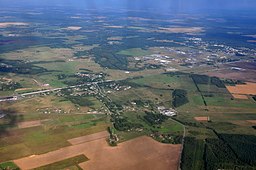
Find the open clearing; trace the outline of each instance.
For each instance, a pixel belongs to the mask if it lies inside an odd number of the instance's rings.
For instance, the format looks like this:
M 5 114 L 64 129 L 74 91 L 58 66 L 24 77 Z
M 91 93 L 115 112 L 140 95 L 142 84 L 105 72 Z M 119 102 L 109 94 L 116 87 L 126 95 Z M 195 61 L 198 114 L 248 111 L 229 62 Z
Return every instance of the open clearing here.
M 65 29 L 69 30 L 73 30 L 76 31 L 81 29 L 83 27 L 75 26 L 70 26 Z
M 159 28 L 158 32 L 162 32 L 173 33 L 199 33 L 204 32 L 203 28 L 201 27 L 170 27 L 172 28 L 159 27 Z
M 252 62 L 237 62 L 230 64 L 226 64 L 220 65 L 219 69 L 211 72 L 209 72 L 205 73 L 209 76 L 215 76 L 220 78 L 229 79 L 242 80 L 248 82 L 248 81 L 252 82 L 256 82 L 256 78 L 255 76 L 256 72 L 255 68 L 256 68 L 255 64 Z M 237 67 L 243 69 L 243 71 L 235 70 L 232 69 L 232 67 Z
M 111 25 L 107 26 L 103 26 L 106 28 L 124 28 L 124 26 Z
M 0 24 L 0 28 L 4 28 L 12 26 L 25 26 L 30 25 L 28 23 L 20 22 L 3 22 L 1 23 Z
M 231 94 L 249 95 L 256 95 L 256 83 L 252 83 L 248 82 L 245 84 L 233 86 L 226 86 L 226 87 Z
M 179 161 L 179 156 L 181 148 L 181 145 L 177 145 L 163 144 L 156 141 L 149 137 L 143 136 L 120 144 L 116 147 L 110 147 L 107 143 L 105 139 L 100 139 L 76 145 L 72 146 L 65 147 L 55 151 L 49 152 L 45 154 L 31 156 L 15 160 L 13 161 L 22 169 L 30 169 L 46 165 L 82 154 L 89 158 L 89 161 L 79 164 L 83 169 L 98 170 L 105 169 L 103 170 L 124 169 L 159 169 L 164 170 L 177 169 Z
M 96 133 L 89 135 L 84 136 L 75 138 L 69 140 L 67 141 L 73 145 L 76 145 L 82 143 L 91 141 L 99 139 L 105 138 L 110 135 L 109 134 L 107 131 L 103 131 L 103 132 Z
M 194 117 L 195 120 L 200 121 L 208 121 L 208 117 Z
M 16 89 L 15 92 L 24 91 L 28 90 L 32 90 L 32 88 L 18 88 L 20 89 Z

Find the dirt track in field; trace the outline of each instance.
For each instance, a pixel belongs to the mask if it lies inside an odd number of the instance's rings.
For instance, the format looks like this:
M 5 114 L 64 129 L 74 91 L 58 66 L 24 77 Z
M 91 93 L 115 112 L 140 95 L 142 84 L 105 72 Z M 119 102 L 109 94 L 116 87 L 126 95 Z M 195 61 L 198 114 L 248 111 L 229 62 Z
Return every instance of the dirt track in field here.
M 120 144 L 116 147 L 110 147 L 104 138 L 71 146 L 62 148 L 61 149 L 44 154 L 39 155 L 35 155 L 15 160 L 13 161 L 22 169 L 30 169 L 46 165 L 82 154 L 83 154 L 89 158 L 89 161 L 79 164 L 83 169 L 98 170 L 126 170 L 131 169 L 135 170 L 146 169 L 176 170 L 178 166 L 179 161 L 179 157 L 181 149 L 181 145 L 175 145 L 163 144 L 156 141 L 149 137 L 143 136 Z

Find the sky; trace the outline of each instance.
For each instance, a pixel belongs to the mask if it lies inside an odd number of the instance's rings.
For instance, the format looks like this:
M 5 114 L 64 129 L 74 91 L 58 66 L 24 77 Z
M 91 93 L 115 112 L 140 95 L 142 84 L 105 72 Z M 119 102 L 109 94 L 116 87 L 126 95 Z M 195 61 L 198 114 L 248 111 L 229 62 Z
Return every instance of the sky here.
M 233 11 L 242 10 L 256 10 L 256 0 L 0 0 L 0 9 L 4 7 L 16 6 L 23 7 L 31 7 L 38 6 L 36 7 L 57 6 L 65 6 L 75 8 L 84 8 L 82 9 L 91 8 L 112 8 L 121 9 L 121 8 L 138 10 L 139 9 L 153 9 L 157 11 L 171 11 L 188 12 L 192 12 L 214 10 L 235 10 Z

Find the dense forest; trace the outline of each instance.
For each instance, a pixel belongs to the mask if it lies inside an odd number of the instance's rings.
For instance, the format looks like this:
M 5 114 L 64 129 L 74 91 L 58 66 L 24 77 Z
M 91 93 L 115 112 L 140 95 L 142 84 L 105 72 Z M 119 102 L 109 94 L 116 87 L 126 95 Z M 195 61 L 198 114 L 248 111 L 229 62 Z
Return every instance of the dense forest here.
M 182 156 L 182 170 L 203 169 L 209 170 L 222 169 L 255 169 L 252 167 L 256 165 L 256 155 L 255 157 L 256 149 L 256 137 L 254 136 L 245 135 L 223 134 L 219 134 L 217 138 L 208 138 L 204 140 L 190 137 L 185 138 L 184 148 Z
M 172 93 L 173 101 L 172 103 L 174 107 L 179 107 L 189 102 L 188 97 L 187 99 L 187 94 L 186 90 L 178 89 L 174 90 Z

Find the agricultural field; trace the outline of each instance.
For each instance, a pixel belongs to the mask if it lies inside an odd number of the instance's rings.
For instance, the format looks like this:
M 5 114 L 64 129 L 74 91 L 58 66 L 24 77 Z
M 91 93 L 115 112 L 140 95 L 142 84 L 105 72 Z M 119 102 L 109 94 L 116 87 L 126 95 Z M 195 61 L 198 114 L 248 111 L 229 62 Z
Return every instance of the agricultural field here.
M 175 169 L 189 170 L 207 169 L 256 169 L 256 138 L 255 134 L 256 126 L 256 54 L 254 21 L 256 16 L 249 13 L 235 13 L 225 16 L 228 10 L 220 16 L 221 12 L 197 15 L 190 13 L 175 14 L 153 11 L 104 8 L 97 11 L 96 7 L 73 9 L 65 5 L 34 8 L 16 5 L 3 8 L 0 1 L 0 165 L 0 169 L 75 169 L 105 169 L 158 169 L 164 170 Z
M 178 144 L 182 142 L 182 138 L 184 131 L 184 127 L 187 127 L 183 153 L 192 156 L 191 151 L 187 151 L 186 147 L 191 148 L 190 144 L 187 146 L 186 142 L 195 142 L 196 147 L 195 156 L 198 160 L 194 160 L 192 166 L 187 160 L 192 160 L 182 155 L 182 165 L 183 169 L 191 166 L 195 169 L 206 166 L 204 161 L 210 160 L 202 160 L 205 150 L 210 144 L 202 142 L 205 140 L 222 140 L 219 135 L 224 134 L 224 135 L 245 133 L 253 135 L 252 127 L 256 118 L 254 101 L 250 99 L 244 100 L 233 98 L 225 86 L 221 84 L 221 80 L 209 77 L 202 77 L 199 75 L 175 72 L 177 73 L 166 73 L 155 75 L 149 75 L 141 76 L 129 79 L 99 84 L 98 90 L 94 85 L 85 88 L 97 90 L 98 92 L 90 95 L 90 90 L 85 94 L 80 93 L 82 89 L 75 89 L 63 90 L 46 95 L 38 96 L 1 104 L 6 110 L 13 111 L 13 117 L 6 118 L 4 128 L 2 134 L 11 134 L 1 139 L 1 144 L 8 143 L 1 152 L 1 155 L 9 155 L 1 158 L 3 162 L 25 156 L 42 154 L 73 145 L 78 145 L 89 142 L 92 140 L 100 140 L 93 133 L 105 130 L 110 127 L 110 131 L 102 136 L 105 142 L 109 141 L 111 145 L 116 145 L 118 146 L 135 138 L 147 135 L 160 142 L 165 143 Z M 163 106 L 167 108 L 175 108 L 178 113 L 175 117 L 167 117 L 159 114 L 158 106 Z M 69 163 L 69 159 L 65 157 L 68 166 L 76 168 L 78 166 L 87 167 L 86 163 L 76 164 Z M 230 162 L 224 163 L 217 166 L 224 167 L 231 167 Z M 63 163 L 56 163 L 52 162 L 47 166 L 59 166 Z M 213 80 L 207 85 L 203 83 L 205 78 Z M 11 154 L 16 149 L 20 150 L 19 154 Z M 90 134 L 93 136 L 85 138 L 81 136 Z M 73 96 L 70 94 L 81 94 L 80 96 Z M 237 166 L 248 166 L 244 165 L 238 163 Z M 109 111 L 115 113 L 109 116 Z M 63 157 L 58 161 L 65 161 Z M 26 146 L 30 146 L 29 151 Z M 42 168 L 47 165 L 42 164 Z M 12 142 L 10 146 L 10 139 Z
M 175 170 L 178 165 L 180 145 L 171 145 L 163 144 L 159 143 L 148 137 L 143 136 L 126 142 L 124 142 L 117 147 L 111 147 L 106 143 L 105 139 L 101 139 L 90 141 L 83 143 L 63 148 L 59 150 L 54 151 L 40 155 L 36 155 L 15 160 L 14 161 L 17 165 L 23 169 L 29 169 L 33 168 L 37 169 L 58 168 L 74 168 L 78 165 L 80 169 L 80 167 L 84 169 L 120 169 L 118 168 L 127 169 L 133 167 L 136 169 L 153 167 L 154 168 L 166 169 L 167 167 Z M 154 164 L 155 160 L 161 162 L 160 164 Z M 107 155 L 109 157 L 102 156 L 100 154 Z M 110 165 L 109 161 L 114 162 Z M 62 154 L 68 151 L 66 155 Z M 171 157 L 165 156 L 171 154 Z M 142 155 L 143 159 L 139 159 Z M 52 161 L 59 161 L 55 163 Z M 57 160 L 64 159 L 61 161 Z

